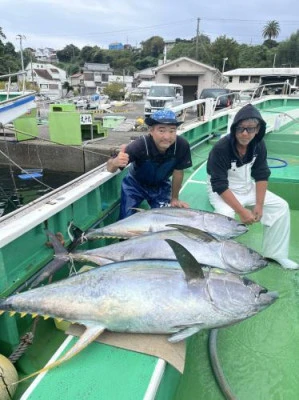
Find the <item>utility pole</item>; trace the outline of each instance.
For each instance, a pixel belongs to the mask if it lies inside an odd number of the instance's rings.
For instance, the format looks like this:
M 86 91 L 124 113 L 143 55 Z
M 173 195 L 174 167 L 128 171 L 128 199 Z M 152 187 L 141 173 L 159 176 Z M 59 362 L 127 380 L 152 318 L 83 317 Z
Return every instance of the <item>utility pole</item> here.
M 198 62 L 198 55 L 199 39 L 199 28 L 200 18 L 197 18 L 197 24 L 196 39 L 196 59 Z
M 21 61 L 22 71 L 24 71 L 24 67 L 23 52 L 22 40 L 27 38 L 24 35 L 18 34 L 16 38 L 20 41 L 20 49 Z
M 21 64 L 22 72 L 24 72 L 24 66 L 23 51 L 22 40 L 27 38 L 24 35 L 18 34 L 16 38 L 20 41 L 20 50 L 21 60 Z M 22 87 L 23 93 L 25 90 L 25 76 L 23 73 L 22 77 L 23 89 Z

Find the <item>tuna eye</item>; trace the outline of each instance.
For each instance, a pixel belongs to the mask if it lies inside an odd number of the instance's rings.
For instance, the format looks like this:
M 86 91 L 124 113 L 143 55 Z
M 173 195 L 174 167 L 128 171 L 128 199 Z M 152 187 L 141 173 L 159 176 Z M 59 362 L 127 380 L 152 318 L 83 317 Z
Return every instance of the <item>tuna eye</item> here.
M 243 278 L 243 282 L 245 286 L 249 286 L 253 284 L 254 283 L 250 280 L 246 278 Z
M 261 294 L 265 294 L 268 293 L 268 290 L 264 288 L 260 290 L 259 295 Z

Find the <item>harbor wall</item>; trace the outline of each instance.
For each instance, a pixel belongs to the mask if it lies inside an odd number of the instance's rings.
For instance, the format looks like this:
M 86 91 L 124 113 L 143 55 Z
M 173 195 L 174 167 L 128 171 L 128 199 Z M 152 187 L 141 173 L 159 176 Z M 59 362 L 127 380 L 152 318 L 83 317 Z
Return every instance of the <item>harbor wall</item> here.
M 30 140 L 19 142 L 12 140 L 0 140 L 0 165 L 20 166 L 23 168 L 41 168 L 53 171 L 69 172 L 84 173 L 106 162 L 111 154 L 111 149 L 90 144 L 83 146 L 65 146 L 48 143 L 37 140 Z

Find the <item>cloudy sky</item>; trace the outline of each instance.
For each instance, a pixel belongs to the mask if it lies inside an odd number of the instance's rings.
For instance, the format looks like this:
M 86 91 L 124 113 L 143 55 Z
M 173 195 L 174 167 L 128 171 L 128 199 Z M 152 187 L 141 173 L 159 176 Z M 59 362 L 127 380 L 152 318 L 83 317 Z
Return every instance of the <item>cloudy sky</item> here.
M 86 45 L 97 45 L 103 48 L 108 48 L 109 43 L 115 42 L 128 43 L 135 46 L 155 35 L 161 36 L 165 40 L 173 40 L 177 38 L 190 39 L 196 35 L 197 25 L 197 19 L 199 18 L 199 32 L 208 35 L 212 41 L 218 36 L 223 35 L 234 39 L 240 43 L 255 44 L 261 43 L 263 39 L 261 33 L 266 23 L 271 20 L 277 20 L 280 25 L 281 31 L 277 40 L 281 42 L 299 29 L 299 4 L 298 0 L 275 1 L 271 0 L 248 0 L 244 2 L 237 0 L 217 0 L 209 1 L 187 0 L 122 0 L 118 1 L 108 0 L 0 0 L 0 25 L 8 40 L 14 44 L 18 51 L 20 42 L 15 37 L 19 34 L 24 35 L 23 47 L 41 48 L 46 47 L 52 47 L 58 50 L 71 43 L 81 48 Z

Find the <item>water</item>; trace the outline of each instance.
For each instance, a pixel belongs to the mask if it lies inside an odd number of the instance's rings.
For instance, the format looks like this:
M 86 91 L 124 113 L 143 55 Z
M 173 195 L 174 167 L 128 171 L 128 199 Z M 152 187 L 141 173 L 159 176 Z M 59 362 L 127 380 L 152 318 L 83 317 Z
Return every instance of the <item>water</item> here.
M 50 192 L 51 188 L 55 189 L 65 184 L 79 176 L 81 174 L 70 172 L 62 172 L 43 170 L 43 176 L 37 181 L 33 179 L 23 180 L 19 178 L 20 172 L 19 170 L 10 171 L 9 167 L 2 166 L 4 167 L 0 167 L 0 216 L 5 215 L 45 194 Z

